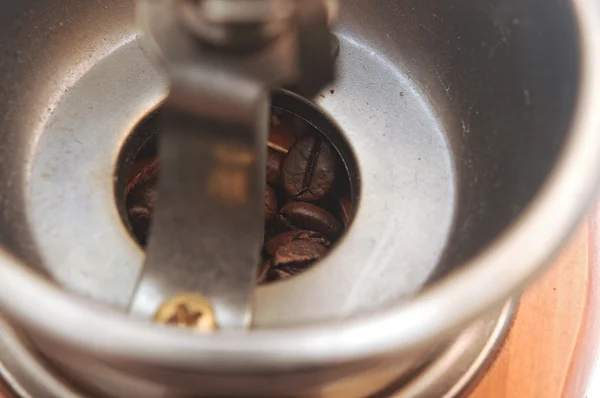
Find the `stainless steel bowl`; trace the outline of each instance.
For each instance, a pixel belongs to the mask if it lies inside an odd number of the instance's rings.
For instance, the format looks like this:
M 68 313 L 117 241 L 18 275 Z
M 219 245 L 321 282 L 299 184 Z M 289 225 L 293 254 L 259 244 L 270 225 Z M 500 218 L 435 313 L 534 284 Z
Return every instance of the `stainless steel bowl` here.
M 410 372 L 437 354 L 436 350 L 481 315 L 496 309 L 542 270 L 578 222 L 595 195 L 600 166 L 600 4 L 596 0 L 551 0 L 542 7 L 534 0 L 486 1 L 344 1 L 337 33 L 341 43 L 338 80 L 314 102 L 338 124 L 355 155 L 362 188 L 355 220 L 341 243 L 314 270 L 291 281 L 257 289 L 254 330 L 205 336 L 152 326 L 123 312 L 140 271 L 143 255 L 119 219 L 114 180 L 120 150 L 136 123 L 164 99 L 167 84 L 139 47 L 133 3 L 113 0 L 27 0 L 19 2 L 0 2 L 0 99 L 2 114 L 0 121 L 0 239 L 3 249 L 0 261 L 0 310 L 51 366 L 89 390 L 118 397 L 273 395 L 365 395 Z

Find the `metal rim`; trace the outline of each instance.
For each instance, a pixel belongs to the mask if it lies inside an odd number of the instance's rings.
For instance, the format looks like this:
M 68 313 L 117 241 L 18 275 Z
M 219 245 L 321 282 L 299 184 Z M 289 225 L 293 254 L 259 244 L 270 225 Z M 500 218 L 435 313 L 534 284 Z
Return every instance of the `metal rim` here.
M 133 322 L 121 314 L 93 303 L 78 300 L 20 264 L 14 256 L 3 251 L 3 276 L 6 288 L 0 291 L 0 304 L 17 320 L 41 335 L 64 346 L 93 353 L 107 359 L 125 359 L 147 363 L 175 364 L 192 367 L 205 365 L 218 357 L 223 369 L 270 368 L 291 365 L 331 364 L 380 355 L 388 357 L 395 352 L 413 352 L 452 333 L 487 309 L 501 301 L 536 275 L 574 228 L 594 198 L 599 179 L 600 161 L 600 119 L 598 94 L 600 87 L 600 4 L 594 0 L 573 0 L 573 6 L 579 23 L 582 59 L 581 78 L 571 136 L 553 172 L 536 198 L 520 218 L 499 240 L 463 267 L 410 301 L 362 319 L 292 330 L 260 330 L 244 335 L 219 335 L 205 338 L 172 330 L 150 328 L 144 324 Z M 47 301 L 42 312 L 35 298 L 41 294 Z M 89 331 L 87 335 L 78 334 L 78 325 Z M 473 288 L 475 280 L 486 292 Z M 325 346 L 327 355 L 322 354 Z
M 482 375 L 495 360 L 512 326 L 519 303 L 519 297 L 512 297 L 498 312 L 486 315 L 461 333 L 434 361 L 408 380 L 403 382 L 393 393 L 389 393 L 389 397 L 402 398 L 434 397 L 449 398 L 459 397 L 471 387 L 476 385 Z M 388 396 L 382 393 L 381 397 Z
M 518 297 L 512 297 L 500 310 L 487 314 L 465 330 L 443 349 L 435 359 L 409 379 L 402 379 L 376 393 L 373 398 L 393 397 L 398 398 L 410 398 L 426 396 L 437 396 L 444 392 L 444 398 L 454 398 L 477 381 L 477 377 L 485 370 L 485 366 L 495 359 L 495 353 L 501 346 L 510 330 L 518 304 Z M 62 380 L 54 370 L 47 366 L 30 350 L 25 341 L 0 318 L 0 374 L 11 388 L 11 395 L 6 396 L 28 398 L 36 396 L 68 398 L 77 398 L 92 397 L 81 390 L 77 390 L 65 380 Z M 0 383 L 0 393 L 3 391 Z

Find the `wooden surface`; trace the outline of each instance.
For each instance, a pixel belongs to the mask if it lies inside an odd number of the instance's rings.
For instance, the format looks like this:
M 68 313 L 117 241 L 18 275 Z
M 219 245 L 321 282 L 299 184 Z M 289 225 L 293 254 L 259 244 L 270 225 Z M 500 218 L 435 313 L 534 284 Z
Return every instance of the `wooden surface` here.
M 552 268 L 524 293 L 514 324 L 495 362 L 469 398 L 528 398 L 533 397 L 556 398 L 575 398 L 569 391 L 569 368 L 578 366 L 577 341 L 585 328 L 588 304 L 589 280 L 589 258 L 588 226 L 584 225 L 562 253 Z M 577 398 L 582 398 L 582 394 L 578 393 Z

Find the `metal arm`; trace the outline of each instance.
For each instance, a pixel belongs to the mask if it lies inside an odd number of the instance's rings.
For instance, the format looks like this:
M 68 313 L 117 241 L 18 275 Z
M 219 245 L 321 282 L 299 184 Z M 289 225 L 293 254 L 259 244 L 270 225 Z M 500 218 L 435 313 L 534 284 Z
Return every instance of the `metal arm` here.
M 296 84 L 307 95 L 313 95 L 333 77 L 333 63 L 329 27 L 331 2 L 320 0 L 144 0 L 139 3 L 139 18 L 149 53 L 166 68 L 172 84 L 163 122 L 164 130 L 159 140 L 161 167 L 158 188 L 158 200 L 148 245 L 145 268 L 132 302 L 131 310 L 135 314 L 152 316 L 164 300 L 181 293 L 197 293 L 207 298 L 213 307 L 219 328 L 246 328 L 250 323 L 252 296 L 263 237 L 266 142 L 269 110 L 269 92 L 272 87 Z

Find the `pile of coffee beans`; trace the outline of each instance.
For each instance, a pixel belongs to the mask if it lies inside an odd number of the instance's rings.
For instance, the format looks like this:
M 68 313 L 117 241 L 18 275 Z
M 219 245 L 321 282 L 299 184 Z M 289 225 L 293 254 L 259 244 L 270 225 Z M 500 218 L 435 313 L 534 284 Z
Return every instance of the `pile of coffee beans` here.
M 307 122 L 291 113 L 273 107 L 268 147 L 267 170 L 267 184 L 265 192 L 265 229 L 262 259 L 258 277 L 258 283 L 269 283 L 296 275 L 310 268 L 314 263 L 325 255 L 344 232 L 349 223 L 350 203 L 350 184 L 348 175 L 339 155 L 322 133 Z M 139 152 L 131 168 L 125 189 L 127 214 L 135 236 L 141 245 L 145 246 L 156 200 L 157 178 L 159 163 L 156 153 L 156 141 L 151 138 Z

